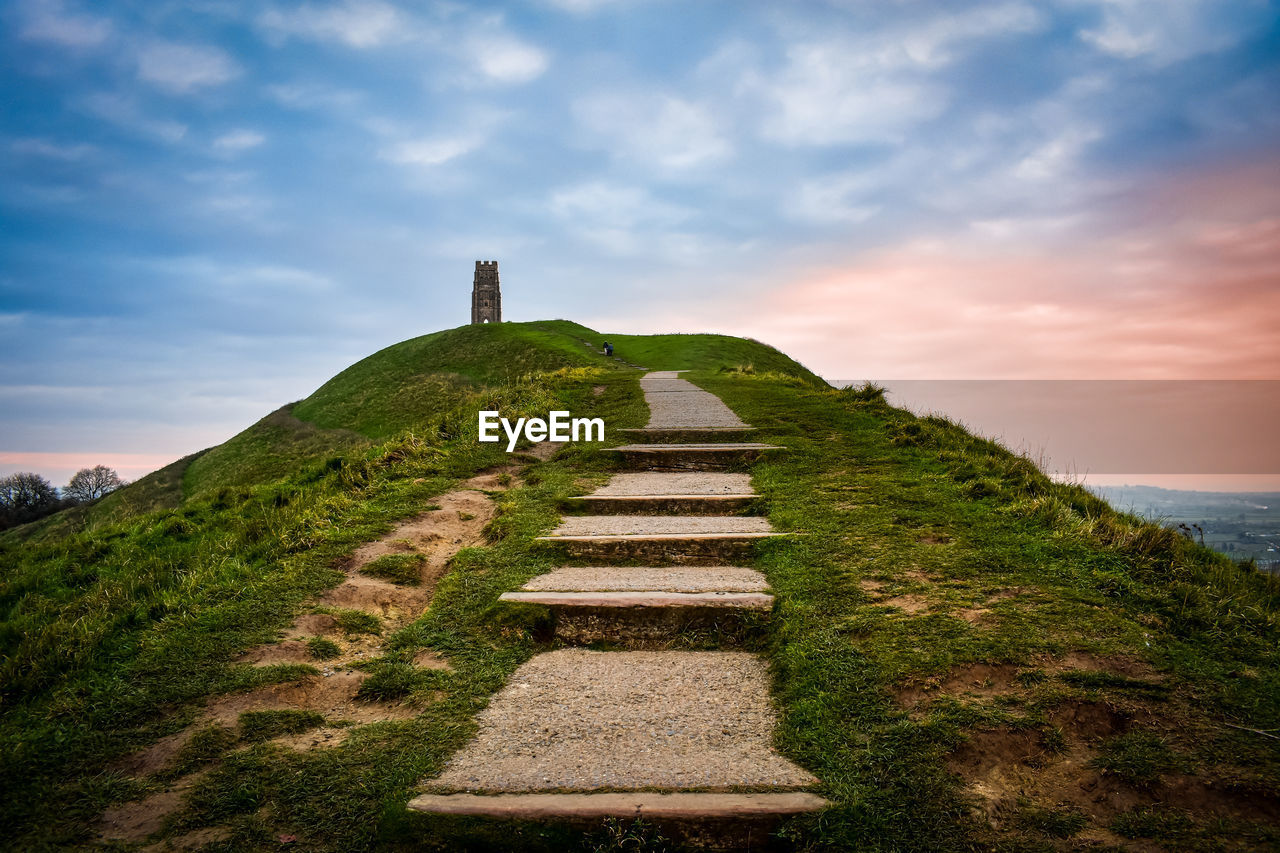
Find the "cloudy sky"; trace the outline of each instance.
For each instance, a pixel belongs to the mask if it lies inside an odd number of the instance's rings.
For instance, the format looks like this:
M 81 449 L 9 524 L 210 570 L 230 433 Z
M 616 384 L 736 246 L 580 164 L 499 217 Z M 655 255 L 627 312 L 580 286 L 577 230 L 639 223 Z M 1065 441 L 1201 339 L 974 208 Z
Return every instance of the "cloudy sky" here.
M 38 470 L 60 483 L 78 465 L 108 462 L 130 477 L 225 438 L 366 354 L 408 337 L 467 322 L 473 261 L 500 260 L 507 320 L 564 317 L 614 331 L 717 331 L 754 336 L 779 346 L 830 379 L 1280 379 L 1280 5 L 1262 0 L 1148 0 L 725 2 L 538 0 L 515 4 L 224 0 L 13 0 L 0 10 L 0 470 Z

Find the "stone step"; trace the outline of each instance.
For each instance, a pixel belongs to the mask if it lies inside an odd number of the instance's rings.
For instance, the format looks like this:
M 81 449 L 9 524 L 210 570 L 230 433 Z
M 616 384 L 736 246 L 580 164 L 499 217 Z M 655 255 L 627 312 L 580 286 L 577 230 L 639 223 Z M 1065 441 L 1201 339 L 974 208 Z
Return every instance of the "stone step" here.
M 526 591 L 594 592 L 615 591 L 716 592 L 766 592 L 769 584 L 762 573 L 750 568 L 718 565 L 702 567 L 673 566 L 669 567 L 635 566 L 560 567 L 533 578 L 521 588 Z
M 738 427 L 698 427 L 630 428 L 617 430 L 638 443 L 712 443 L 748 440 L 757 429 L 748 425 Z
M 682 639 L 686 642 L 713 635 L 719 646 L 741 645 L 749 635 L 763 629 L 772 609 L 773 596 L 758 592 L 578 591 L 519 591 L 502 594 L 501 601 L 541 605 L 551 610 L 554 636 L 565 642 L 577 644 L 604 642 L 627 648 L 663 648 Z
M 409 801 L 407 809 L 423 814 L 481 818 L 498 821 L 528 821 L 565 824 L 588 830 L 610 819 L 629 822 L 639 819 L 656 826 L 665 835 L 688 849 L 729 851 L 767 849 L 760 839 L 769 839 L 782 819 L 819 811 L 830 804 L 820 796 L 804 791 L 745 793 L 672 792 L 639 791 L 629 792 L 477 795 L 471 794 L 423 794 Z
M 776 717 L 768 696 L 769 668 L 762 658 L 743 651 L 595 651 L 569 648 L 538 654 L 518 668 L 477 717 L 479 728 L 474 740 L 453 756 L 438 777 L 425 783 L 425 793 L 540 794 L 646 790 L 700 792 L 801 790 L 816 785 L 817 779 L 776 752 L 772 744 Z
M 750 475 L 743 473 L 704 471 L 683 472 L 628 472 L 613 475 L 606 485 L 591 494 L 597 496 L 699 495 L 730 495 L 753 494 Z
M 821 796 L 803 791 L 787 791 L 774 793 L 616 792 L 585 794 L 510 794 L 488 795 L 462 794 L 423 794 L 409 801 L 408 809 L 420 812 L 527 820 L 584 818 L 597 819 L 612 817 L 655 819 L 668 818 L 734 818 L 764 815 L 792 815 L 821 810 L 828 804 Z
M 501 595 L 502 600 L 543 605 L 551 609 L 556 637 L 571 643 L 612 642 L 631 648 L 669 644 L 674 640 L 714 631 L 722 643 L 736 644 L 765 623 L 774 605 L 764 576 L 755 570 L 730 566 L 715 566 L 706 568 L 631 566 L 623 567 L 563 567 L 533 578 L 522 590 Z
M 750 494 L 700 495 L 671 494 L 667 495 L 590 495 L 571 498 L 566 501 L 568 508 L 582 508 L 595 515 L 643 515 L 660 514 L 683 515 L 720 515 L 748 509 L 756 500 L 758 496 Z
M 634 468 L 652 470 L 714 470 L 754 462 L 769 452 L 783 449 L 776 445 L 752 442 L 733 443 L 641 444 L 633 444 L 610 448 L 622 455 L 628 464 Z
M 541 537 L 540 541 L 557 543 L 567 555 L 576 559 L 588 559 L 619 562 L 643 560 L 659 564 L 698 565 L 711 565 L 728 561 L 741 561 L 753 556 L 755 543 L 760 540 L 790 534 L 768 533 L 723 533 L 719 534 L 684 534 L 613 536 L 569 536 Z
M 605 536 L 710 534 L 739 533 L 773 533 L 774 529 L 767 518 L 751 516 L 630 516 L 601 515 L 597 516 L 565 516 L 552 533 L 552 537 L 601 535 Z

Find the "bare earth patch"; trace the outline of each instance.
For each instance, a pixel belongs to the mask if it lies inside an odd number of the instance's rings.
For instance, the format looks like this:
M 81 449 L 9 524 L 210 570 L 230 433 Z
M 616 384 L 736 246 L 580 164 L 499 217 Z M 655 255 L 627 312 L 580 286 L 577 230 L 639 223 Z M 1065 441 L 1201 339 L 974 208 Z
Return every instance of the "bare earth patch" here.
M 150 845 L 143 849 L 143 853 L 164 853 L 164 851 L 176 851 L 197 850 L 209 845 L 225 841 L 231 836 L 230 830 L 224 827 L 205 827 L 180 836 Z
M 361 724 L 412 718 L 418 712 L 405 703 L 358 701 L 355 695 L 367 674 L 345 668 L 348 664 L 382 654 L 381 635 L 344 635 L 337 618 L 329 613 L 300 614 L 281 641 L 248 650 L 237 662 L 258 666 L 301 662 L 325 668 L 322 674 L 211 699 L 189 727 L 118 763 L 117 768 L 137 776 L 156 774 L 171 766 L 193 733 L 212 724 L 234 728 L 243 712 L 273 710 L 313 710 L 331 722 L 344 721 Z M 513 468 L 480 474 L 465 483 L 469 487 L 434 498 L 437 507 L 401 524 L 379 540 L 360 546 L 345 566 L 348 579 L 319 598 L 318 606 L 359 610 L 382 618 L 384 635 L 419 617 L 430 603 L 434 587 L 459 549 L 484 543 L 483 529 L 496 511 L 485 491 L 501 491 L 514 483 Z M 103 840 L 140 841 L 160 830 L 166 817 L 181 807 L 198 774 L 190 774 L 166 790 L 139 800 L 108 808 L 97 824 Z M 387 554 L 419 554 L 424 557 L 418 586 L 401 586 L 358 573 L 361 567 Z M 305 732 L 276 738 L 272 742 L 299 751 L 339 746 L 353 729 L 325 726 Z M 156 850 L 183 849 L 215 842 L 226 836 L 225 828 L 211 828 L 154 846 Z M 340 655 L 322 662 L 313 658 L 305 640 L 322 636 L 338 643 Z M 414 665 L 432 669 L 449 669 L 447 662 L 432 651 L 419 652 Z
M 881 599 L 877 604 L 898 609 L 909 615 L 915 615 L 928 612 L 929 608 L 929 601 L 922 596 L 913 594 L 904 594 L 888 598 Z
M 166 789 L 139 800 L 113 806 L 105 810 L 97 821 L 101 839 L 111 841 L 138 842 L 152 835 L 161 829 L 167 816 L 179 808 L 198 777 L 193 775 L 183 779 Z
M 1182 774 L 1170 774 L 1149 785 L 1139 787 L 1090 765 L 1098 752 L 1078 739 L 1076 730 L 1065 728 L 1068 738 L 1067 748 L 1058 754 L 1044 748 L 1037 732 L 1005 729 L 976 732 L 948 757 L 948 769 L 964 778 L 992 825 L 998 829 L 1008 824 L 1026 802 L 1053 809 L 1069 809 L 1086 816 L 1092 825 L 1079 836 L 1121 844 L 1105 827 L 1119 814 L 1138 808 L 1160 804 L 1188 811 L 1194 819 L 1234 818 L 1280 822 L 1280 802 L 1260 792 L 1236 790 L 1214 785 L 1212 781 Z M 1094 715 L 1082 728 L 1103 733 L 1116 722 Z M 1126 839 L 1122 843 L 1126 850 L 1165 849 Z
M 273 743 L 298 752 L 308 751 L 319 748 L 332 748 L 340 745 L 345 741 L 352 731 L 352 727 L 337 728 L 329 727 L 322 727 L 301 733 L 280 736 L 272 739 Z

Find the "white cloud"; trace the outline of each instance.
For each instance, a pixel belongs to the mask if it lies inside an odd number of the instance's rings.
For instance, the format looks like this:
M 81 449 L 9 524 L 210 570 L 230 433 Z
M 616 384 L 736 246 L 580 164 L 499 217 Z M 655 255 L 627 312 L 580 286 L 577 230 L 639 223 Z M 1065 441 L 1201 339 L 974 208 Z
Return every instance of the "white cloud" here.
M 578 220 L 585 224 L 603 224 L 612 226 L 629 227 L 643 224 L 652 225 L 672 225 L 687 219 L 691 213 L 687 209 L 654 199 L 647 190 L 597 181 L 560 190 L 552 195 L 549 205 L 551 211 L 562 218 Z
M 788 66 L 776 77 L 757 76 L 752 85 L 771 106 L 771 115 L 765 120 L 764 131 L 767 137 L 792 145 L 824 145 L 847 142 L 896 140 L 912 127 L 939 114 L 946 105 L 941 91 L 929 81 L 902 75 L 895 69 L 886 69 L 881 61 L 845 43 L 795 45 L 788 53 Z
M 224 134 L 216 138 L 213 142 L 213 146 L 218 152 L 226 154 L 236 154 L 260 146 L 266 141 L 266 137 L 259 132 L 247 129 L 238 129 Z
M 478 36 L 470 44 L 469 54 L 480 72 L 491 81 L 504 84 L 516 84 L 528 82 L 542 75 L 548 66 L 550 60 L 545 52 L 510 35 L 495 34 Z
M 215 47 L 163 41 L 155 41 L 145 45 L 139 50 L 137 58 L 138 78 L 171 93 L 186 93 L 202 87 L 220 85 L 240 75 L 240 70 L 227 53 Z
M 890 25 L 877 32 L 823 32 L 789 38 L 781 68 L 768 68 L 749 52 L 737 47 L 722 52 L 707 64 L 707 72 L 722 75 L 730 73 L 735 62 L 739 65 L 735 88 L 738 93 L 763 102 L 762 132 L 766 137 L 794 146 L 868 142 L 899 142 L 915 127 L 941 114 L 947 106 L 950 84 L 942 72 L 979 42 L 1037 31 L 1045 27 L 1045 18 L 1032 6 L 1023 2 L 1002 2 L 916 20 L 908 25 Z
M 1043 16 L 1032 6 L 1022 2 L 1006 2 L 969 9 L 953 14 L 943 15 L 923 22 L 920 26 L 904 31 L 897 37 L 904 52 L 911 61 L 924 67 L 937 68 L 950 63 L 956 58 L 957 49 L 966 42 L 1032 32 L 1042 29 L 1045 24 Z
M 1096 27 L 1081 31 L 1081 37 L 1105 53 L 1124 59 L 1146 59 L 1158 65 L 1168 64 L 1200 54 L 1220 50 L 1234 44 L 1267 18 L 1266 4 L 1255 2 L 1227 2 L 1223 0 L 1083 0 L 1085 5 L 1098 7 L 1100 18 Z
M 299 109 L 333 109 L 351 107 L 361 100 L 361 96 L 358 92 L 313 84 L 277 84 L 266 87 L 266 94 L 282 105 Z
M 475 133 L 456 136 L 437 136 L 399 142 L 384 149 L 380 155 L 385 159 L 401 165 L 434 167 L 448 162 L 473 151 L 482 144 L 483 138 Z
M 407 19 L 396 7 L 379 0 L 347 0 L 343 3 L 324 5 L 310 3 L 299 5 L 287 11 L 276 8 L 269 9 L 258 18 L 258 24 L 270 34 L 280 38 L 295 37 L 318 41 L 339 42 L 353 48 L 364 49 L 377 47 L 412 37 L 411 28 Z
M 678 230 L 693 214 L 689 209 L 655 199 L 646 189 L 597 181 L 569 187 L 553 193 L 547 208 L 564 222 L 572 233 L 613 255 L 624 256 L 644 255 L 649 258 L 686 259 L 699 255 L 704 249 L 705 242 L 701 237 Z
M 63 144 L 37 138 L 14 139 L 10 145 L 10 149 L 17 154 L 43 157 L 50 159 L 72 162 L 81 160 L 97 151 L 95 147 L 85 143 Z
M 821 224 L 858 224 L 872 218 L 879 210 L 879 206 L 861 199 L 872 187 L 872 183 L 864 173 L 847 173 L 822 176 L 818 179 L 803 182 L 789 197 L 785 206 L 787 214 L 793 218 Z
M 155 119 L 144 115 L 134 100 L 118 94 L 108 93 L 97 93 L 86 96 L 81 102 L 82 108 L 89 113 L 126 129 L 170 143 L 180 141 L 187 133 L 187 126 L 179 122 L 161 119 Z
M 112 33 L 113 26 L 110 20 L 81 13 L 68 12 L 61 0 L 32 0 L 22 5 L 21 14 L 23 21 L 19 33 L 21 37 L 28 40 L 49 42 L 75 48 L 94 47 L 106 41 Z
M 1059 180 L 1067 175 L 1074 169 L 1081 154 L 1088 145 L 1100 137 L 1100 133 L 1092 128 L 1081 126 L 1068 126 L 1042 142 L 1014 165 L 1012 172 L 1017 178 L 1033 181 L 1052 181 Z
M 587 131 L 603 142 L 608 150 L 620 152 L 630 158 L 666 169 L 681 170 L 700 166 L 722 159 L 730 153 L 731 147 L 707 109 L 699 104 L 671 96 L 634 94 L 630 95 L 597 95 L 574 103 L 574 114 Z
M 546 0 L 549 4 L 562 10 L 576 14 L 591 14 L 603 9 L 619 7 L 629 2 L 629 0 Z

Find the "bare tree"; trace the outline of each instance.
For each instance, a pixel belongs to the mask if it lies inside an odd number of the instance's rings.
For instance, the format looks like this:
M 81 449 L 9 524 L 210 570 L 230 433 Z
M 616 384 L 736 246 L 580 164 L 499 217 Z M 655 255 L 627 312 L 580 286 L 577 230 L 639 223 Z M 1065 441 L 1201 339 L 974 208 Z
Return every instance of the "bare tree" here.
M 57 490 L 44 478 L 35 473 L 19 472 L 0 479 L 0 527 L 6 527 L 34 520 L 57 510 L 60 506 Z
M 71 479 L 69 483 L 62 491 L 64 496 L 80 503 L 95 500 L 126 484 L 114 470 L 101 464 L 91 468 L 80 469 Z

